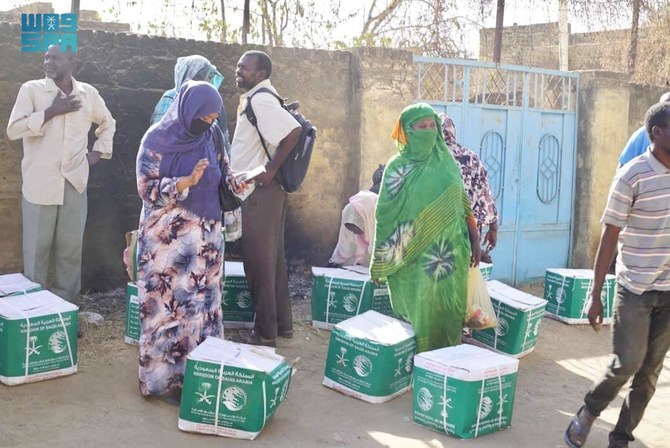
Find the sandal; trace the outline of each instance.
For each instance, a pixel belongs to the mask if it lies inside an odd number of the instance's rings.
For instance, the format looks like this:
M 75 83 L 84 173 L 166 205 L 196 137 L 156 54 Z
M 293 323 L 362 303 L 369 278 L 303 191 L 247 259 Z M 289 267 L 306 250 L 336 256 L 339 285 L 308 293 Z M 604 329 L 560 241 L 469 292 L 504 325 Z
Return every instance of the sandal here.
M 248 334 L 246 338 L 244 339 L 244 343 L 254 345 L 273 347 L 276 347 L 276 343 L 275 339 L 266 339 L 261 337 L 259 333 L 252 329 Z
M 582 406 L 575 415 L 564 433 L 564 442 L 571 448 L 582 448 L 585 443 L 592 426 L 597 417 L 592 415 L 586 408 L 585 406 Z

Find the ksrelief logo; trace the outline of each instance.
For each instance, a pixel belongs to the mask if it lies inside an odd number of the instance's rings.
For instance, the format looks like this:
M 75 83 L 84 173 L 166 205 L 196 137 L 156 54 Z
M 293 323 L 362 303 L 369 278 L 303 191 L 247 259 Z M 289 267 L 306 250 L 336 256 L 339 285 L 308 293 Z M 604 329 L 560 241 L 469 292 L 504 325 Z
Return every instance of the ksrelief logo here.
M 565 301 L 566 295 L 565 289 L 561 286 L 556 290 L 556 301 L 559 305 L 563 303 Z
M 413 365 L 413 357 L 411 354 L 407 359 L 405 365 L 405 369 L 407 373 L 410 373 L 412 371 Z
M 424 411 L 428 411 L 432 408 L 433 404 L 433 397 L 430 391 L 427 388 L 423 387 L 418 391 L 417 398 L 417 403 L 420 409 Z
M 343 301 L 343 305 L 344 309 L 348 312 L 354 312 L 357 308 L 358 303 L 358 299 L 355 295 L 351 294 L 349 294 L 344 297 Z
M 244 390 L 238 387 L 231 387 L 226 389 L 225 389 L 222 395 L 222 402 L 227 409 L 235 412 L 241 410 L 247 403 L 247 396 Z
M 367 377 L 371 373 L 372 369 L 372 364 L 371 360 L 367 357 L 363 355 L 359 355 L 354 358 L 353 367 L 357 374 L 361 377 Z
M 487 396 L 485 396 L 482 400 L 480 404 L 479 411 L 479 418 L 482 419 L 486 418 L 489 415 L 493 408 L 493 402 L 491 398 Z
M 503 318 L 499 318 L 499 322 L 497 326 L 496 326 L 494 330 L 497 336 L 501 337 L 504 336 L 508 333 L 509 329 L 509 324 L 507 320 Z
M 251 295 L 249 291 L 241 291 L 237 296 L 236 303 L 241 309 L 245 309 L 249 308 L 252 304 L 252 302 Z
M 59 354 L 65 351 L 67 347 L 67 336 L 63 331 L 59 331 L 52 334 L 48 342 L 50 350 L 55 354 Z

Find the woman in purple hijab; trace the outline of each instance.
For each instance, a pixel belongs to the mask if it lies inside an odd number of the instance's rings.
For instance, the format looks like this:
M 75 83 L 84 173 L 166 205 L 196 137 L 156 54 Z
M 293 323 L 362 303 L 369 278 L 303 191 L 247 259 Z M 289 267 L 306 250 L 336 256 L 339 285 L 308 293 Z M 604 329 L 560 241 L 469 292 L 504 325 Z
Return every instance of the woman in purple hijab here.
M 141 331 L 139 354 L 139 386 L 142 395 L 160 395 L 174 398 L 181 390 L 187 354 L 208 336 L 223 337 L 220 282 L 223 247 L 218 187 L 221 177 L 211 126 L 222 107 L 221 96 L 208 82 L 190 81 L 182 86 L 177 97 L 164 117 L 147 131 L 139 149 L 136 168 L 138 192 L 143 202 L 138 234 L 138 268 L 137 283 L 140 303 Z M 232 174 L 229 170 L 223 174 L 229 181 Z

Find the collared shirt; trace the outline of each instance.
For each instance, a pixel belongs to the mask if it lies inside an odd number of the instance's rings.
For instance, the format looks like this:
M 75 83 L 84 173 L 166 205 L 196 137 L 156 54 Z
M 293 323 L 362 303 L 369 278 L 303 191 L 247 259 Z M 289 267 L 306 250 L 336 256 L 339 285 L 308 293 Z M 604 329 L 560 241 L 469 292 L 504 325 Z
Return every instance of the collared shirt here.
M 12 140 L 23 139 L 24 156 L 22 161 L 23 195 L 28 202 L 40 205 L 63 205 L 65 181 L 69 181 L 80 193 L 84 192 L 88 183 L 89 168 L 87 159 L 88 145 L 88 133 L 93 123 L 99 124 L 95 134 L 97 139 L 91 150 L 100 152 L 105 159 L 111 159 L 115 122 L 97 90 L 88 84 L 72 79 L 73 88 L 71 95 L 81 102 L 81 108 L 77 111 L 55 116 L 45 123 L 45 110 L 51 106 L 56 95 L 64 95 L 52 79 L 47 78 L 26 82 L 20 89 L 8 122 L 7 135 Z
M 632 134 L 628 141 L 619 158 L 619 163 L 623 165 L 645 152 L 651 143 L 647 132 L 645 126 L 642 126 Z
M 649 290 L 670 290 L 670 170 L 655 158 L 650 149 L 643 154 L 634 159 L 619 169 L 613 181 L 610 191 L 607 205 L 602 218 L 602 222 L 622 229 L 619 236 L 619 254 L 617 260 L 617 280 L 636 295 Z
M 247 98 L 263 86 L 276 92 L 269 79 L 261 82 L 241 96 L 237 115 L 237 123 L 231 147 L 231 167 L 235 173 L 241 173 L 267 164 L 268 159 L 256 129 L 249 121 L 246 114 L 242 114 L 247 102 Z M 276 148 L 289 133 L 300 126 L 290 113 L 281 107 L 280 103 L 271 93 L 262 92 L 252 98 L 251 103 L 257 121 L 258 129 L 267 143 L 270 156 L 274 157 Z M 255 188 L 254 184 L 250 183 L 248 188 L 239 196 L 244 200 L 252 193 Z

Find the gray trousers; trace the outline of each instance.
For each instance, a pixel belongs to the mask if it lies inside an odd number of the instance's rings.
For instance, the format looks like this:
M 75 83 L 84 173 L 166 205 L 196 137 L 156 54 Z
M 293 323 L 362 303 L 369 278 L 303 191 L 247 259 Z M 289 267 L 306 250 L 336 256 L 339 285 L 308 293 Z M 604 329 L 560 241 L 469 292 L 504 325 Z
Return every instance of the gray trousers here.
M 284 250 L 284 236 L 287 205 L 287 194 L 274 179 L 270 184 L 256 189 L 242 204 L 242 234 L 241 241 L 244 269 L 256 310 L 255 329 L 263 338 L 272 339 L 276 338 L 279 332 L 292 331 L 292 317 Z
M 48 288 L 58 296 L 71 301 L 80 293 L 83 237 L 87 213 L 87 192 L 81 194 L 66 180 L 63 205 L 39 205 L 28 202 L 24 197 L 22 201 L 24 276 Z M 50 258 L 53 264 L 53 276 L 50 286 L 48 280 Z
M 585 404 L 590 413 L 597 416 L 608 406 L 632 375 L 633 379 L 621 410 L 617 424 L 609 436 L 611 446 L 627 446 L 627 442 L 635 440 L 632 433 L 641 420 L 648 403 L 654 394 L 658 378 L 663 366 L 663 362 L 670 345 L 670 291 L 648 291 L 639 296 L 633 293 L 618 284 L 613 326 L 613 358 L 603 378 L 595 384 L 585 397 Z

